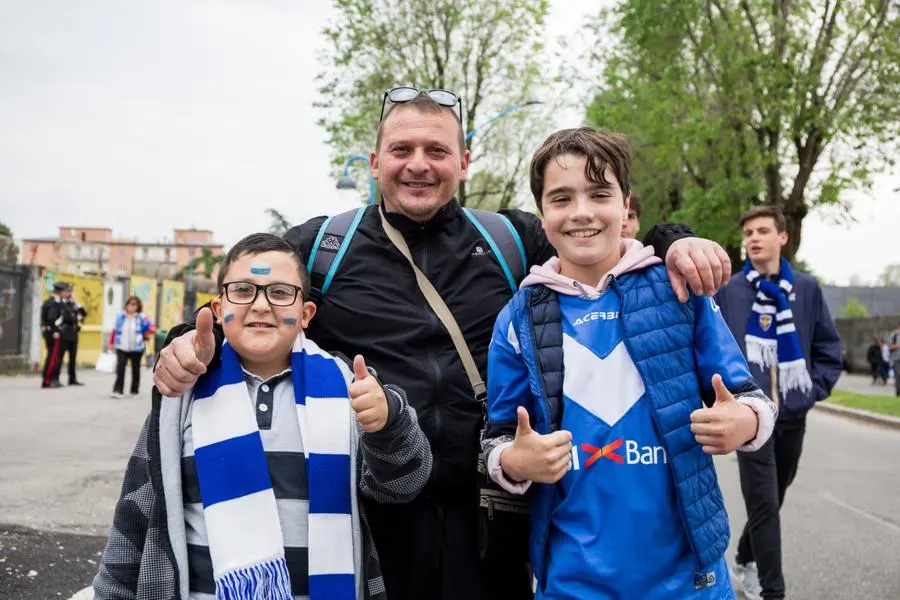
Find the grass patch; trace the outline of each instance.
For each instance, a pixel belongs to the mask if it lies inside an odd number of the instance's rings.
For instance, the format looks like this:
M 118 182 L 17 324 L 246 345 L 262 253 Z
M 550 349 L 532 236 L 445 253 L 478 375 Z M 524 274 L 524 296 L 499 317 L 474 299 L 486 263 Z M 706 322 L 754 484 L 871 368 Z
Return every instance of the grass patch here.
M 891 416 L 900 417 L 900 398 L 893 396 L 879 396 L 869 395 L 835 389 L 827 402 L 851 408 L 858 409 Z

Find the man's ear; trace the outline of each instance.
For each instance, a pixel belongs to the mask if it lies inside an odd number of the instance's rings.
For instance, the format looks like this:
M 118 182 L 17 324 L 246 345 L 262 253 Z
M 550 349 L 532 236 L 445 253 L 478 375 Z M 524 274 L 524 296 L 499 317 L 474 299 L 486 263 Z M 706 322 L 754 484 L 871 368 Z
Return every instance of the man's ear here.
M 789 240 L 789 235 L 787 231 L 783 231 L 778 234 L 779 241 L 780 247 L 784 247 L 787 243 Z
M 468 173 L 470 162 L 470 151 L 466 149 L 463 154 L 461 159 L 460 166 L 460 181 L 468 181 Z
M 301 318 L 301 327 L 305 330 L 308 326 L 312 319 L 315 315 L 317 310 L 317 305 L 310 301 L 304 301 L 303 306 Z

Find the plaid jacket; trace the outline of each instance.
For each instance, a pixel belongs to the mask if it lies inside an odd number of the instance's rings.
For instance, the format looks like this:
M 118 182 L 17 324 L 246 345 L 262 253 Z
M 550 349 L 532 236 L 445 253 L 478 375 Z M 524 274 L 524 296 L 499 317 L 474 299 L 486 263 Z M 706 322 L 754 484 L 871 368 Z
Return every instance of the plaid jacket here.
M 108 541 L 93 583 L 95 600 L 187 600 L 189 591 L 181 480 L 181 433 L 188 403 L 171 398 L 163 399 L 154 387 L 151 413 L 145 422 L 127 466 Z M 372 539 L 358 493 L 380 502 L 393 503 L 409 501 L 420 491 L 430 476 L 432 457 L 430 448 L 402 391 L 392 386 L 387 386 L 399 400 L 399 410 L 384 430 L 374 434 L 364 434 L 359 426 L 351 442 L 358 450 L 351 454 L 354 472 L 354 545 L 363 549 L 356 558 L 362 600 L 387 600 L 377 552 Z

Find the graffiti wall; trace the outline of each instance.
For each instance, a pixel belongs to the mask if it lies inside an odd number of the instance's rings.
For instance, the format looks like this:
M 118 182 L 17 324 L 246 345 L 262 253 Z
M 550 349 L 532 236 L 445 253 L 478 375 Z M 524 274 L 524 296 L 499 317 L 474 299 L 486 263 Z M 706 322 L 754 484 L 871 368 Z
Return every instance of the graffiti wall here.
M 161 303 L 158 329 L 166 331 L 179 324 L 184 321 L 184 298 L 185 292 L 183 283 L 174 281 L 163 281 L 162 286 Z

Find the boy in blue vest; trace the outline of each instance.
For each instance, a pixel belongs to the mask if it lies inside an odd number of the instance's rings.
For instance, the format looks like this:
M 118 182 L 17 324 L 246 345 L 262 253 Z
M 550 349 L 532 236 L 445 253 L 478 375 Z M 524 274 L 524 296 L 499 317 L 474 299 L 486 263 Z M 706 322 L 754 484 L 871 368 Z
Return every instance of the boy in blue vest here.
M 530 551 L 538 599 L 729 599 L 734 597 L 724 556 L 729 540 L 728 520 L 711 455 L 758 448 L 770 437 L 777 410 L 753 381 L 744 358 L 713 300 L 694 296 L 685 304 L 679 303 L 658 259 L 638 241 L 619 237 L 629 203 L 630 156 L 624 138 L 584 128 L 556 132 L 537 150 L 531 165 L 531 188 L 543 217 L 543 228 L 559 256 L 532 270 L 496 322 L 488 357 L 488 418 L 483 446 L 488 473 L 506 491 L 530 495 L 531 517 Z

